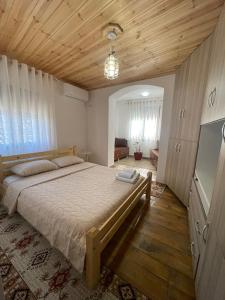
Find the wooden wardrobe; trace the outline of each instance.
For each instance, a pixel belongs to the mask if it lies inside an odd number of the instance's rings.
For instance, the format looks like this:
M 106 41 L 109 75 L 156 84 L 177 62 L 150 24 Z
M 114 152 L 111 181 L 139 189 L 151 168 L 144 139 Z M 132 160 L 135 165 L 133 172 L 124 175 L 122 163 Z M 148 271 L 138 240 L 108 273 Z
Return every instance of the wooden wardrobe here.
M 172 127 L 171 129 L 169 150 L 168 154 L 166 176 L 167 184 L 171 189 L 186 206 L 188 211 L 190 234 L 190 246 L 192 254 L 193 266 L 193 277 L 195 278 L 196 296 L 199 300 L 225 300 L 225 122 L 221 134 L 221 146 L 210 207 L 208 212 L 204 209 L 198 189 L 198 178 L 194 176 L 196 153 L 198 145 L 200 125 L 206 124 L 225 119 L 225 7 L 223 10 L 214 33 L 198 48 L 194 52 L 182 65 L 176 73 L 175 93 L 174 98 Z
M 166 173 L 166 183 L 182 202 L 186 206 L 188 206 L 189 193 L 194 169 L 200 127 L 201 115 L 207 77 L 209 56 L 211 43 L 211 37 L 199 47 L 193 53 L 181 66 L 176 73 L 174 100 L 172 112 L 172 120 L 167 162 Z

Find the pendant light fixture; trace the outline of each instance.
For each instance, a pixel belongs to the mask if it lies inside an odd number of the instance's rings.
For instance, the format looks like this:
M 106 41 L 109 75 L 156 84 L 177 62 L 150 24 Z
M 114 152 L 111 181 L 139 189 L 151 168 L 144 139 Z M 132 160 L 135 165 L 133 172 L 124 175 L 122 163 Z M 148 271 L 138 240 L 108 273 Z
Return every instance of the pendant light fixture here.
M 119 62 L 114 50 L 112 48 L 105 61 L 104 70 L 104 74 L 105 78 L 110 79 L 108 80 L 113 80 L 117 78 L 119 74 Z
M 113 45 L 111 45 L 110 51 L 106 59 L 105 58 L 104 71 L 104 75 L 106 79 L 112 80 L 116 79 L 119 75 L 119 62 L 114 49 Z M 123 31 L 119 24 L 109 23 L 105 28 L 103 32 L 106 37 L 111 43 L 112 44 L 117 38 L 119 33 L 122 33 Z

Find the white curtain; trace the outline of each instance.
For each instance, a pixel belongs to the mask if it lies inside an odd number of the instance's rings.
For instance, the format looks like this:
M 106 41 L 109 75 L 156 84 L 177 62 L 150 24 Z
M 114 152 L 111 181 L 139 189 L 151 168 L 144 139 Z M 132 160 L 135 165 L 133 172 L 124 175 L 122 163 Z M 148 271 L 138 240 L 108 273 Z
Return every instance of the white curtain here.
M 24 64 L 20 64 L 15 60 L 9 61 L 6 56 L 1 56 L 0 59 L 0 155 L 9 155 L 39 151 L 43 151 L 57 147 L 55 124 L 55 116 L 54 97 L 55 85 L 53 76 L 31 68 Z
M 153 98 L 144 100 L 143 99 L 131 100 L 128 101 L 128 110 L 129 118 L 128 125 L 129 131 L 128 136 L 130 151 L 131 154 L 136 150 L 136 146 L 140 147 L 142 152 L 145 157 L 149 157 L 150 150 L 157 148 L 160 136 L 161 126 L 162 104 L 162 98 Z

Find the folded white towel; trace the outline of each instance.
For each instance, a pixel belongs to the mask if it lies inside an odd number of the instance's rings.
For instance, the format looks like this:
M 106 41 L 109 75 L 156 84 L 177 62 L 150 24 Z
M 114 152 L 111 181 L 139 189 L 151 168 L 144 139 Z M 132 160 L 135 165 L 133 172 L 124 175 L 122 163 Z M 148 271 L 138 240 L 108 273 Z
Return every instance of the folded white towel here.
M 120 170 L 122 171 L 118 172 L 118 176 L 121 177 L 125 178 L 130 179 L 134 176 L 135 176 L 137 172 L 136 171 L 135 169 L 123 169 L 125 170 Z
M 131 183 L 135 183 L 138 179 L 140 177 L 140 173 L 136 173 L 133 177 L 129 179 L 130 178 L 121 177 L 118 175 L 116 175 L 116 179 L 124 182 Z

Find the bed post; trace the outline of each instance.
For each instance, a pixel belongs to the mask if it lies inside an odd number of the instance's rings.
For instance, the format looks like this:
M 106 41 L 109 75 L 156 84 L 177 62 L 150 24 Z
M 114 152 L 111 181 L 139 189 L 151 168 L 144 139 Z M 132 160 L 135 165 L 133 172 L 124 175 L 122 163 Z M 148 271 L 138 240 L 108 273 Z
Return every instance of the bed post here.
M 77 155 L 77 147 L 75 146 L 71 147 L 73 148 L 73 155 Z
M 148 202 L 149 204 L 151 197 L 151 188 L 152 176 L 152 172 L 148 172 L 147 177 L 147 184 L 146 195 L 146 199 Z
M 88 232 L 86 238 L 86 248 L 87 246 L 86 253 L 86 280 L 87 286 L 91 289 L 95 288 L 99 281 L 100 277 L 100 251 L 98 248 L 99 243 L 98 242 L 97 238 L 98 230 L 95 228 L 91 228 Z

